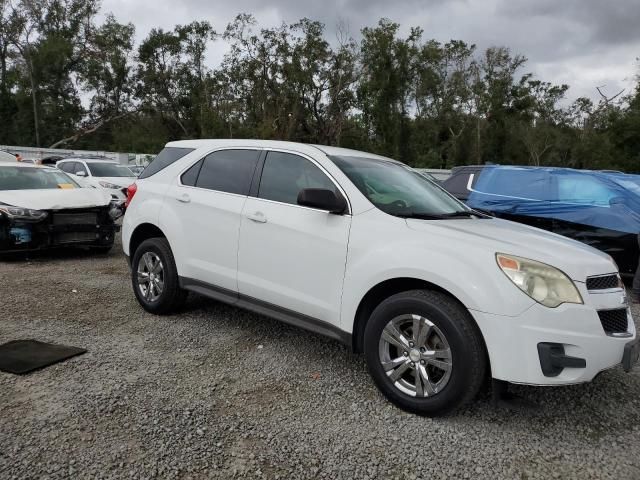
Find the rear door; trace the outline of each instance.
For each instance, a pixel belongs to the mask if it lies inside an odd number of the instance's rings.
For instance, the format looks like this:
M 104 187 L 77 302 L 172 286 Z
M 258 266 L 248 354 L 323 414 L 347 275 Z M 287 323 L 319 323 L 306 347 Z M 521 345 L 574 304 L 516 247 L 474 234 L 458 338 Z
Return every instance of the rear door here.
M 241 223 L 238 269 L 238 287 L 241 295 L 336 325 L 338 324 L 351 218 L 351 214 L 339 215 L 331 214 L 326 211 L 297 205 L 298 192 L 306 188 L 324 188 L 340 191 L 335 181 L 312 159 L 288 152 L 269 151 L 266 156 L 256 196 L 250 196 L 244 205 Z
M 225 291 L 237 292 L 237 253 L 240 224 L 240 216 L 249 191 L 252 179 L 261 151 L 257 149 L 226 149 L 212 152 L 183 171 L 171 187 L 166 197 L 164 210 L 161 216 L 170 215 L 171 227 L 175 232 L 174 251 L 180 276 L 187 280 L 195 280 Z

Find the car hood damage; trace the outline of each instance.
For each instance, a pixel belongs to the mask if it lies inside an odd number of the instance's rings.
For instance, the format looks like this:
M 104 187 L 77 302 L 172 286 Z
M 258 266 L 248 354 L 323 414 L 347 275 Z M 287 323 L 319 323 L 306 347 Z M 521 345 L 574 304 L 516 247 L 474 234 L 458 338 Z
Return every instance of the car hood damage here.
M 120 229 L 115 223 L 119 209 L 111 200 L 111 195 L 105 189 L 80 188 L 76 189 L 53 189 L 0 191 L 0 203 L 4 208 L 0 212 L 0 254 L 30 251 L 59 247 L 78 246 L 106 251 L 113 246 L 115 235 Z
M 111 196 L 109 192 L 103 189 L 87 188 L 78 188 L 74 189 L 53 189 L 31 190 L 18 190 L 0 191 L 0 203 L 13 206 L 38 210 L 55 210 L 98 207 L 108 206 L 111 201 Z

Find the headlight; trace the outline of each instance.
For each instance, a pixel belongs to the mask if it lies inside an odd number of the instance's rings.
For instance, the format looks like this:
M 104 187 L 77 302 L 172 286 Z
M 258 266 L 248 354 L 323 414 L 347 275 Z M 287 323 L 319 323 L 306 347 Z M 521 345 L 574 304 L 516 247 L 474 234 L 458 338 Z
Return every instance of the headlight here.
M 102 187 L 110 189 L 120 189 L 123 188 L 119 186 L 109 182 L 104 181 L 100 181 L 98 182 Z
M 0 213 L 4 214 L 11 219 L 21 220 L 28 221 L 38 221 L 43 219 L 47 216 L 47 212 L 31 209 L 4 205 L 0 205 Z
M 572 280 L 558 269 L 540 262 L 524 258 L 497 253 L 496 257 L 499 267 L 516 286 L 537 302 L 548 307 L 554 308 L 564 303 L 584 304 L 581 296 Z

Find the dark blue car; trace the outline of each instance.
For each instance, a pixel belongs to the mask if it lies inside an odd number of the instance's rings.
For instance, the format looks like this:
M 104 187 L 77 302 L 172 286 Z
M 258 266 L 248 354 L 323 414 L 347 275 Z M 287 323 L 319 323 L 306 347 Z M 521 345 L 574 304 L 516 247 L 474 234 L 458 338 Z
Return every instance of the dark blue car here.
M 499 217 L 530 225 L 575 239 L 606 252 L 614 258 L 622 274 L 633 274 L 638 264 L 639 250 L 637 236 L 640 232 L 640 176 L 611 172 L 601 172 L 560 168 L 501 166 L 490 165 L 459 167 L 454 169 L 450 178 L 443 182 L 442 186 L 471 207 Z

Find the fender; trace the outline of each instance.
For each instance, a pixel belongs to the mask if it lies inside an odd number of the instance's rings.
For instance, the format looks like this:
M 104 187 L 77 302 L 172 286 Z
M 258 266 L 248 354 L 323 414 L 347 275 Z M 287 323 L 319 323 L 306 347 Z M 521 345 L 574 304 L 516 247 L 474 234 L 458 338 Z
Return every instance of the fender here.
M 392 222 L 387 219 L 390 228 L 380 231 L 378 222 L 371 219 L 379 213 L 354 216 L 346 268 L 340 323 L 342 330 L 352 332 L 358 306 L 367 293 L 382 282 L 395 279 L 415 279 L 430 283 L 449 293 L 461 302 L 467 309 L 506 316 L 517 316 L 536 303 L 511 283 L 509 279 L 499 271 L 494 254 L 482 246 L 464 244 L 457 238 L 444 239 L 441 235 L 432 237 L 424 233 L 409 229 L 402 218 Z M 379 237 L 373 244 L 367 240 L 373 236 Z M 459 255 L 462 250 L 466 255 Z
M 147 223 L 155 226 L 159 226 L 159 220 L 165 197 L 166 185 L 148 180 L 136 181 L 138 189 L 132 202 L 134 207 L 129 207 L 126 211 L 123 219 L 122 228 L 122 247 L 126 256 L 131 256 L 130 247 L 131 236 L 138 226 Z M 144 208 L 135 208 L 135 204 L 144 202 Z M 167 232 L 164 228 L 160 227 L 163 232 Z M 168 238 L 170 245 L 171 240 Z

